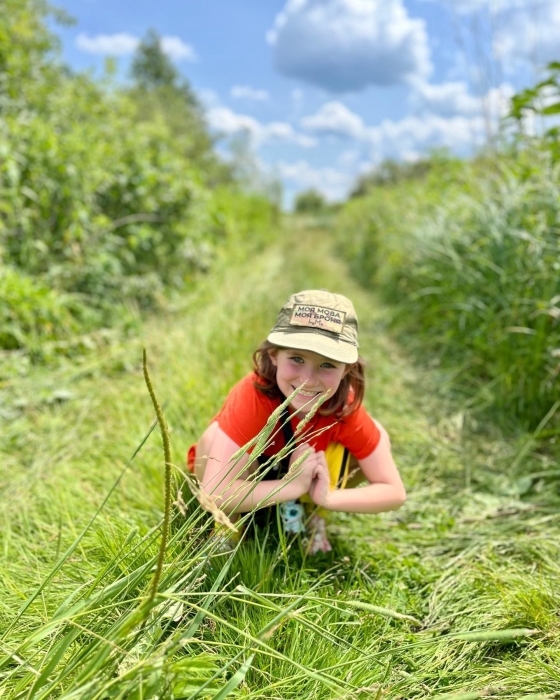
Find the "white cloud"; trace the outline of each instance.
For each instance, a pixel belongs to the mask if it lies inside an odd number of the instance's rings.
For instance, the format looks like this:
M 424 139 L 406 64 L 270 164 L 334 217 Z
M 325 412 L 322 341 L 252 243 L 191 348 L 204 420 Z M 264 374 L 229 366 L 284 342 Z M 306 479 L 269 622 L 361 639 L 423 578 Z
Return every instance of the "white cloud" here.
M 238 114 L 225 107 L 216 107 L 209 110 L 207 114 L 207 120 L 210 126 L 219 132 L 229 135 L 246 132 L 250 135 L 256 147 L 271 142 L 278 142 L 293 143 L 305 148 L 314 147 L 317 143 L 316 139 L 296 132 L 290 124 L 285 122 L 272 122 L 265 124 L 248 115 Z
M 431 70 L 427 32 L 424 20 L 410 18 L 402 0 L 311 0 L 288 0 L 282 11 L 276 17 L 273 28 L 267 34 L 267 40 L 273 45 L 276 68 L 282 73 L 335 92 L 359 90 L 371 85 L 389 85 L 426 77 Z
M 343 168 L 354 168 L 357 164 L 360 158 L 360 151 L 356 149 L 347 149 L 342 152 L 339 156 L 337 160 L 338 165 Z
M 532 69 L 536 65 L 541 66 L 558 58 L 560 29 L 560 3 L 556 0 L 478 0 L 424 0 L 441 4 L 461 14 L 476 14 L 485 21 L 477 23 L 478 29 L 469 30 L 468 27 L 474 26 L 463 21 L 464 35 L 463 39 L 476 45 L 479 53 L 483 41 L 483 34 L 487 33 L 489 56 L 504 63 L 504 69 L 509 74 L 515 74 L 522 64 L 529 65 Z M 485 32 L 480 31 L 483 24 L 487 25 Z
M 200 101 L 204 107 L 208 109 L 219 106 L 221 102 L 219 95 L 215 90 L 208 88 L 205 88 L 197 90 L 197 96 Z
M 417 108 L 417 113 L 398 120 L 387 119 L 376 125 L 367 125 L 359 115 L 353 112 L 340 102 L 327 102 L 314 114 L 301 119 L 302 127 L 317 134 L 332 135 L 352 140 L 363 147 L 371 149 L 373 162 L 378 162 L 388 157 L 405 160 L 413 160 L 430 148 L 442 146 L 459 153 L 466 153 L 480 146 L 490 137 L 496 134 L 500 118 L 505 114 L 514 88 L 507 84 L 491 90 L 479 97 L 469 94 L 467 84 L 455 82 L 432 85 L 416 83 L 412 100 Z M 350 154 L 339 164 L 350 163 Z
M 412 104 L 422 111 L 444 116 L 463 115 L 485 115 L 493 120 L 503 116 L 509 106 L 509 100 L 514 93 L 512 86 L 506 83 L 491 89 L 485 94 L 476 96 L 469 93 L 469 86 L 463 81 L 454 81 L 439 84 L 417 83 L 411 98 Z
M 389 157 L 402 160 L 415 160 L 428 149 L 445 146 L 454 152 L 467 153 L 480 146 L 491 136 L 495 135 L 498 123 L 507 102 L 504 98 L 512 92 L 511 87 L 506 85 L 490 91 L 480 99 L 470 96 L 464 84 L 453 83 L 438 85 L 421 85 L 422 92 L 414 98 L 424 100 L 423 107 L 419 114 L 407 116 L 399 120 L 384 120 L 378 125 L 367 125 L 359 115 L 353 112 L 340 102 L 329 102 L 322 106 L 317 113 L 301 120 L 302 125 L 315 133 L 338 136 L 354 140 L 356 144 L 371 151 L 371 165 Z M 342 166 L 350 165 L 356 152 L 350 151 L 338 162 Z
M 276 167 L 278 173 L 284 180 L 291 181 L 300 189 L 306 189 L 313 188 L 319 191 L 330 201 L 336 201 L 344 198 L 347 194 L 354 181 L 354 176 L 343 172 L 339 169 L 327 167 L 315 168 L 303 159 L 292 163 L 281 161 Z
M 389 157 L 402 160 L 407 159 L 417 159 L 419 153 L 434 147 L 446 147 L 455 152 L 465 152 L 480 146 L 486 139 L 487 121 L 481 116 L 460 116 L 446 117 L 430 114 L 422 117 L 408 116 L 399 121 L 385 120 L 380 124 L 368 129 L 368 137 L 372 147 L 372 161 L 376 164 Z
M 359 139 L 363 138 L 365 126 L 361 117 L 350 110 L 342 103 L 338 101 L 332 101 L 323 105 L 316 114 L 306 117 L 301 120 L 302 126 L 307 129 L 314 132 L 347 137 Z
M 231 88 L 230 93 L 232 97 L 240 99 L 244 98 L 257 101 L 265 101 L 269 99 L 269 95 L 268 91 L 260 89 L 256 89 L 249 86 L 236 85 Z
M 187 60 L 194 63 L 198 58 L 194 49 L 177 36 L 161 36 L 161 48 L 171 59 L 179 61 L 180 60 Z
M 560 49 L 560 3 L 556 0 L 548 0 L 538 3 L 525 2 L 523 7 L 515 12 L 505 13 L 499 17 L 501 25 L 497 32 L 494 44 L 496 53 L 504 59 L 508 73 L 514 73 L 522 62 L 533 66 L 536 62 L 540 67 L 553 60 L 558 60 Z
M 443 115 L 451 115 L 459 113 L 466 114 L 472 114 L 478 112 L 480 107 L 478 99 L 470 94 L 467 83 L 457 81 L 438 84 L 433 84 L 423 83 L 415 85 L 415 91 L 413 95 L 413 104 L 428 111 Z
M 422 0 L 425 2 L 436 2 L 460 13 L 466 14 L 481 10 L 486 11 L 493 15 L 503 12 L 526 7 L 532 5 L 533 7 L 551 0 L 520 0 L 427 0 Z
M 104 34 L 89 36 L 82 32 L 75 38 L 75 45 L 82 51 L 95 54 L 119 56 L 131 54 L 136 50 L 140 42 L 139 38 L 128 33 Z M 161 36 L 161 48 L 172 60 L 184 60 L 194 61 L 198 58 L 193 48 L 176 36 Z
M 90 37 L 84 33 L 79 33 L 76 38 L 75 43 L 78 49 L 88 53 L 99 54 L 103 55 L 107 54 L 115 56 L 126 55 L 134 52 L 139 44 L 139 40 L 137 37 L 127 33 L 119 33 L 110 35 L 102 34 Z

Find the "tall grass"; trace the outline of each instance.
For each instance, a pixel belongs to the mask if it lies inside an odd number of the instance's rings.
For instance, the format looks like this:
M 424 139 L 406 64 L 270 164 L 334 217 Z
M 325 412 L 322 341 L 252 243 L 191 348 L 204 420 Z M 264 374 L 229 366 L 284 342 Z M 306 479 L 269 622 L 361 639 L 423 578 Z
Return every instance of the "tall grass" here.
M 281 698 L 418 700 L 439 695 L 517 699 L 533 693 L 552 694 L 558 689 L 559 607 L 558 504 L 548 476 L 540 476 L 521 499 L 517 482 L 528 470 L 523 459 L 508 477 L 502 466 L 511 463 L 522 447 L 481 437 L 466 443 L 461 426 L 447 417 L 448 405 L 438 406 L 428 384 L 417 390 L 418 376 L 383 332 L 375 299 L 357 288 L 321 246 L 324 235 L 307 240 L 297 231 L 297 241 L 227 271 L 185 299 L 181 311 L 153 321 L 142 337 L 97 359 L 99 364 L 50 374 L 38 371 L 11 388 L 13 417 L 0 436 L 2 481 L 0 571 L 0 687 L 4 698 Z M 229 554 L 217 550 L 218 541 L 209 538 L 210 518 L 184 488 L 185 516 L 174 506 L 160 584 L 151 607 L 146 605 L 156 565 L 163 513 L 163 462 L 161 445 L 150 429 L 154 415 L 141 375 L 140 349 L 146 345 L 154 386 L 169 425 L 173 463 L 181 466 L 185 451 L 215 413 L 231 384 L 247 372 L 251 353 L 268 330 L 282 301 L 296 288 L 331 287 L 353 298 L 362 323 L 361 350 L 369 360 L 367 404 L 388 429 L 410 495 L 407 505 L 398 512 L 376 516 L 338 516 L 331 527 L 334 552 L 311 560 L 295 540 L 264 532 L 243 541 Z M 72 398 L 53 404 L 41 400 L 52 387 L 72 389 Z M 553 463 L 539 460 L 540 472 L 554 472 Z M 123 373 L 123 355 L 139 359 Z M 179 468 L 173 470 L 178 485 L 184 478 Z
M 501 417 L 516 418 L 529 428 L 535 428 L 560 398 L 558 377 L 560 370 L 560 169 L 543 158 L 528 176 L 516 174 L 511 163 L 504 163 L 499 174 L 487 174 L 467 192 L 447 189 L 430 212 L 415 199 L 408 199 L 408 211 L 400 221 L 394 213 L 388 217 L 393 227 L 393 241 L 383 240 L 389 229 L 368 236 L 377 268 L 363 264 L 364 273 L 381 285 L 385 297 L 396 303 L 395 320 L 400 327 L 412 331 L 419 340 L 416 349 L 454 372 L 453 382 L 468 396 L 470 408 L 493 407 Z M 380 211 L 373 197 L 361 203 L 362 211 L 368 203 L 372 227 Z

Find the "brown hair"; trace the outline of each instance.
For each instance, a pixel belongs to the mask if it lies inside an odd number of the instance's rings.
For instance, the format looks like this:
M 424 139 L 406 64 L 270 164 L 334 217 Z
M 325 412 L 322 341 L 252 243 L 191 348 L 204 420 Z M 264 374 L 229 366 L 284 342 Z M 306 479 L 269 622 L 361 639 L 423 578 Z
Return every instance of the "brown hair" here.
M 324 416 L 334 415 L 338 418 L 343 418 L 352 414 L 359 408 L 363 400 L 365 388 L 365 361 L 359 357 L 357 361 L 348 367 L 350 368 L 343 377 L 335 394 L 323 403 L 318 413 Z M 276 351 L 282 348 L 265 340 L 253 354 L 253 360 L 254 370 L 260 381 L 254 383 L 255 388 L 269 398 L 278 398 L 282 400 L 285 398 L 278 387 L 276 380 L 276 368 L 270 358 L 269 351 Z

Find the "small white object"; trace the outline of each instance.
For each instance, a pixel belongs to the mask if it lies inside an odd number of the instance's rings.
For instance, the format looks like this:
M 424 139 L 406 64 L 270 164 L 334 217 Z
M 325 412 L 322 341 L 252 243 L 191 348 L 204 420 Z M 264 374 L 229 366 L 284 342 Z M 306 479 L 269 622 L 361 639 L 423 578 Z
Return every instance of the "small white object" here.
M 280 514 L 284 531 L 290 534 L 297 534 L 305 532 L 304 517 L 304 509 L 301 504 L 293 500 L 280 503 Z

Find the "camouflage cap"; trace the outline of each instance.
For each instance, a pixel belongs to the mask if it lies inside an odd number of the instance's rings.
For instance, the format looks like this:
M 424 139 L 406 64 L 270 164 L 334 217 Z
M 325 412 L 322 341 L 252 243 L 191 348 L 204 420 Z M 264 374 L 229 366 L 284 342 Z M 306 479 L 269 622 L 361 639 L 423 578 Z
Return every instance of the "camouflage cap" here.
M 268 341 L 278 346 L 311 351 L 337 361 L 350 364 L 358 360 L 358 342 L 357 338 L 358 324 L 356 313 L 350 300 L 342 295 L 322 290 L 308 290 L 291 295 L 278 314 L 277 320 L 268 337 Z

